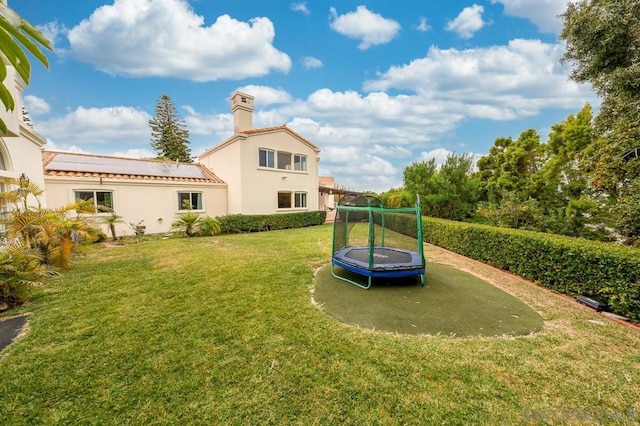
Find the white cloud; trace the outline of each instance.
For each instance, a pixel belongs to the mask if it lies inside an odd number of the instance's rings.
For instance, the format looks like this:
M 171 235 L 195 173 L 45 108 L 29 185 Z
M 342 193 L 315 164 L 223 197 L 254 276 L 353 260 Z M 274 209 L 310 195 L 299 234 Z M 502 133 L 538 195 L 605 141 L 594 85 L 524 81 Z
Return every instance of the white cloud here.
M 385 44 L 389 42 L 398 35 L 400 28 L 400 24 L 394 20 L 385 18 L 378 14 L 372 12 L 364 6 L 358 6 L 355 12 L 350 12 L 343 15 L 338 15 L 336 9 L 332 7 L 330 13 L 333 20 L 330 25 L 333 30 L 350 38 L 360 40 L 359 49 L 365 50 L 374 45 Z
M 24 105 L 27 111 L 30 115 L 35 116 L 49 113 L 51 109 L 49 104 L 43 99 L 32 95 L 25 95 L 23 101 L 24 101 Z
M 64 143 L 60 144 L 56 143 L 50 139 L 47 138 L 47 141 L 44 147 L 44 149 L 51 151 L 73 152 L 76 153 L 90 153 L 79 147 L 75 145 L 64 144 Z
M 446 30 L 456 32 L 460 38 L 469 39 L 479 30 L 485 25 L 485 23 L 482 18 L 482 14 L 484 10 L 483 6 L 473 4 L 472 6 L 464 8 L 460 13 L 453 21 L 449 21 L 446 27 Z
M 57 21 L 51 21 L 43 25 L 39 25 L 35 27 L 50 41 L 54 50 L 56 49 L 56 45 L 61 35 L 62 35 L 68 31 L 64 25 L 60 25 Z
M 38 128 L 40 132 L 55 140 L 62 140 L 64 144 L 75 143 L 87 144 L 112 142 L 137 144 L 144 143 L 150 143 L 150 132 L 148 120 L 152 118 L 148 113 L 131 107 L 118 106 L 102 108 L 88 108 L 80 107 L 64 116 L 44 121 L 38 123 Z
M 387 157 L 398 158 L 407 158 L 412 155 L 412 151 L 402 146 L 387 146 L 378 144 L 374 144 L 371 149 L 371 153 L 381 156 Z
M 524 18 L 530 20 L 537 26 L 540 31 L 545 32 L 558 34 L 562 28 L 562 20 L 559 16 L 566 10 L 567 4 L 572 0 L 490 0 L 494 4 L 499 3 L 504 6 L 504 10 L 506 15 Z
M 428 25 L 427 20 L 425 17 L 421 17 L 419 18 L 419 22 L 420 22 L 416 28 L 417 30 L 421 32 L 425 32 L 431 29 L 431 26 Z
M 446 109 L 469 117 L 495 119 L 510 119 L 538 114 L 544 108 L 562 108 L 573 109 L 580 108 L 587 101 L 597 104 L 597 99 L 587 85 L 579 85 L 568 79 L 569 69 L 559 64 L 564 50 L 563 45 L 544 43 L 538 40 L 515 39 L 506 46 L 493 46 L 465 50 L 430 48 L 426 57 L 413 60 L 408 65 L 394 66 L 379 75 L 377 79 L 365 82 L 364 90 L 373 91 L 396 89 L 414 91 L 425 103 L 429 100 L 443 102 Z
M 293 11 L 300 12 L 306 15 L 307 15 L 311 14 L 307 6 L 307 1 L 303 1 L 305 2 L 291 3 L 291 8 Z
M 70 55 L 80 61 L 90 63 L 98 69 L 109 74 L 121 74 L 134 77 L 156 76 L 181 78 L 196 81 L 213 81 L 221 79 L 239 79 L 266 75 L 273 71 L 288 72 L 291 66 L 290 57 L 273 46 L 275 31 L 273 24 L 267 17 L 252 18 L 248 23 L 239 21 L 227 15 L 219 16 L 211 26 L 205 26 L 203 17 L 195 14 L 186 0 L 116 0 L 113 4 L 99 7 L 90 16 L 68 32 Z
M 324 65 L 322 61 L 314 57 L 309 56 L 302 58 L 302 64 L 305 69 L 309 69 L 322 68 Z
M 284 104 L 292 102 L 292 98 L 289 93 L 282 89 L 278 89 L 267 86 L 253 85 L 248 85 L 237 88 L 237 90 L 255 97 L 254 103 L 256 107 L 261 106 L 266 106 L 274 104 Z
M 472 171 L 477 171 L 477 163 L 480 158 L 482 158 L 483 154 L 471 153 L 458 153 L 442 148 L 437 148 L 427 152 L 421 152 L 418 161 L 422 161 L 426 162 L 435 159 L 435 163 L 438 170 L 446 161 L 448 156 L 454 154 L 460 155 L 463 154 L 471 157 L 472 164 L 471 167 Z
M 233 129 L 233 117 L 231 113 L 207 114 L 199 113 L 189 106 L 182 107 L 188 112 L 184 119 L 186 125 L 189 131 L 190 135 L 215 135 L 220 138 L 214 142 L 212 141 L 212 145 L 230 134 Z
M 148 149 L 129 149 L 125 151 L 117 151 L 109 155 L 113 155 L 118 157 L 133 158 L 155 158 L 158 154 Z

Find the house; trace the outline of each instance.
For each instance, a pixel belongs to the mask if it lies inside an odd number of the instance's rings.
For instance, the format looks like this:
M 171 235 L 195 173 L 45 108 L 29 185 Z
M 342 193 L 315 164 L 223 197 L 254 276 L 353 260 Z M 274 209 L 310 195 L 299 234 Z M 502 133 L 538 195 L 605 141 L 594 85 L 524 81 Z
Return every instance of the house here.
M 320 192 L 318 172 L 319 148 L 286 126 L 253 129 L 252 120 L 254 97 L 236 91 L 231 98 L 234 120 L 234 134 L 200 155 L 196 163 L 179 163 L 170 161 L 148 160 L 63 152 L 42 151 L 42 166 L 48 208 L 67 205 L 77 199 L 92 200 L 99 213 L 95 216 L 98 221 L 106 219 L 110 210 L 123 217 L 124 223 L 117 224 L 117 235 L 132 235 L 136 224 L 146 225 L 146 233 L 166 233 L 180 213 L 192 212 L 213 217 L 231 214 L 267 214 L 310 211 L 326 208 L 326 202 L 320 200 L 327 195 Z
M 233 135 L 198 156 L 198 162 L 215 172 L 228 186 L 228 214 L 270 214 L 280 212 L 313 211 L 319 209 L 318 165 L 320 148 L 286 126 L 253 129 L 254 96 L 235 91 L 231 98 L 234 126 Z
M 44 178 L 40 160 L 42 147 L 46 144 L 46 140 L 35 132 L 23 111 L 21 94 L 25 86 L 25 82 L 20 77 L 13 67 L 4 59 L 7 72 L 4 83 L 14 99 L 15 107 L 11 112 L 0 106 L 0 116 L 7 127 L 7 132 L 0 135 L 0 178 L 28 179 L 44 189 Z M 6 188 L 6 184 L 1 184 L 0 190 L 5 191 L 13 188 Z M 45 195 L 40 200 L 45 203 Z
M 62 152 L 43 151 L 42 156 L 48 207 L 57 207 L 71 203 L 78 199 L 92 200 L 98 213 L 96 219 L 109 215 L 106 211 L 112 211 L 123 217 L 124 223 L 116 224 L 117 235 L 132 234 L 136 224 L 145 225 L 147 233 L 161 233 L 169 231 L 178 214 L 190 212 L 211 216 L 218 216 L 227 214 L 227 185 L 215 174 L 201 164 L 181 163 Z

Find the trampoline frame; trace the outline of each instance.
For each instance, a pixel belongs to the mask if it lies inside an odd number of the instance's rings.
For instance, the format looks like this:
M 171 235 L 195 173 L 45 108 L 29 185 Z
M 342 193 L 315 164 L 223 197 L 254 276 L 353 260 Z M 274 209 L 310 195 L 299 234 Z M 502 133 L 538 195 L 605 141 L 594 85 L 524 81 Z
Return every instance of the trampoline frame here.
M 341 211 L 346 215 L 348 224 L 348 213 L 352 211 L 367 212 L 369 220 L 369 246 L 348 246 L 345 241 L 342 249 L 336 251 L 335 231 L 338 221 L 334 221 L 334 233 L 332 247 L 331 272 L 334 277 L 364 289 L 370 289 L 373 278 L 396 278 L 420 276 L 421 286 L 425 286 L 425 263 L 422 238 L 422 222 L 419 195 L 417 199 L 416 206 L 409 208 L 385 208 L 381 206 L 363 206 L 341 205 L 340 201 L 336 206 L 336 214 L 339 215 Z M 417 234 L 417 248 L 416 252 L 384 245 L 385 222 L 384 218 L 386 213 L 412 213 L 416 214 Z M 374 266 L 374 258 L 375 250 L 382 248 L 405 253 L 411 255 L 411 262 L 379 266 Z M 369 260 L 368 265 L 361 261 L 346 258 L 345 254 L 352 249 L 367 249 Z M 343 276 L 338 275 L 335 270 L 335 266 L 339 266 L 345 270 L 359 275 L 367 277 L 367 285 L 362 284 Z M 381 220 L 381 245 L 374 245 L 374 213 L 380 214 Z M 348 239 L 347 233 L 344 240 Z

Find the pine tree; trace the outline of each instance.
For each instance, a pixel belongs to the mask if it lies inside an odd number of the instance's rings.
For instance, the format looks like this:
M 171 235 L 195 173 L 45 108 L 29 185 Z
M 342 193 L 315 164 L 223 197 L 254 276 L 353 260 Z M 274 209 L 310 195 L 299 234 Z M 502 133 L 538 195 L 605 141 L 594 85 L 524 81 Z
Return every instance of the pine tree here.
M 155 117 L 149 121 L 152 137 L 151 144 L 153 148 L 157 153 L 159 159 L 166 159 L 183 162 L 193 162 L 189 146 L 189 132 L 184 122 L 179 119 L 178 113 L 169 95 L 163 94 L 157 102 L 155 112 Z

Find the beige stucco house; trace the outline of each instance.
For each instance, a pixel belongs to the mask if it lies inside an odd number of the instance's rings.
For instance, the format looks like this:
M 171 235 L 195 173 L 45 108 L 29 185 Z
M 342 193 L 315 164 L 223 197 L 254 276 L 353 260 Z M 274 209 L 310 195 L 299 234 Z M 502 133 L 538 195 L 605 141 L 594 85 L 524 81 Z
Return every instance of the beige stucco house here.
M 40 159 L 42 147 L 46 144 L 46 140 L 34 131 L 23 112 L 21 95 L 25 84 L 13 67 L 5 61 L 7 73 L 4 84 L 13 96 L 15 107 L 12 111 L 7 111 L 0 103 L 0 116 L 7 127 L 7 132 L 0 135 L 0 178 L 18 178 L 22 176 L 37 184 L 40 188 L 44 188 L 44 177 Z M 42 195 L 41 201 L 46 203 L 46 195 Z M 14 188 L 6 188 L 4 184 L 2 190 L 11 190 Z
M 286 126 L 253 129 L 254 96 L 235 91 L 231 98 L 231 102 L 234 121 L 234 132 L 232 136 L 209 149 L 198 157 L 198 162 L 206 166 L 228 184 L 228 214 L 270 214 L 280 212 L 313 211 L 319 209 L 318 163 L 320 149 L 312 143 Z
M 110 210 L 123 217 L 124 223 L 116 224 L 117 235 L 130 235 L 134 233 L 133 226 L 138 224 L 146 226 L 146 233 L 167 233 L 179 214 L 191 212 L 213 217 L 227 214 L 227 185 L 210 170 L 200 164 L 184 163 L 59 152 L 43 151 L 42 155 L 47 197 L 49 207 L 63 206 L 78 199 L 92 200 L 97 210 Z M 95 219 L 99 222 L 103 218 L 109 217 L 109 213 L 96 213 Z M 108 228 L 104 225 L 105 233 Z
M 92 200 L 97 208 L 105 207 L 123 217 L 124 223 L 117 225 L 117 235 L 133 235 L 133 225 L 140 223 L 147 227 L 145 233 L 165 233 L 171 229 L 171 225 L 179 215 L 188 211 L 213 217 L 231 214 L 268 214 L 319 210 L 328 207 L 323 200 L 327 193 L 321 190 L 318 174 L 319 148 L 286 126 L 253 129 L 252 118 L 254 97 L 236 91 L 231 98 L 234 120 L 234 134 L 199 156 L 197 163 L 177 163 L 169 161 L 145 160 L 63 152 L 42 151 L 42 167 L 48 206 L 55 207 L 66 205 L 78 199 Z M 110 213 L 97 213 L 96 220 L 107 217 Z M 184 201 L 190 201 L 191 209 L 184 209 Z

